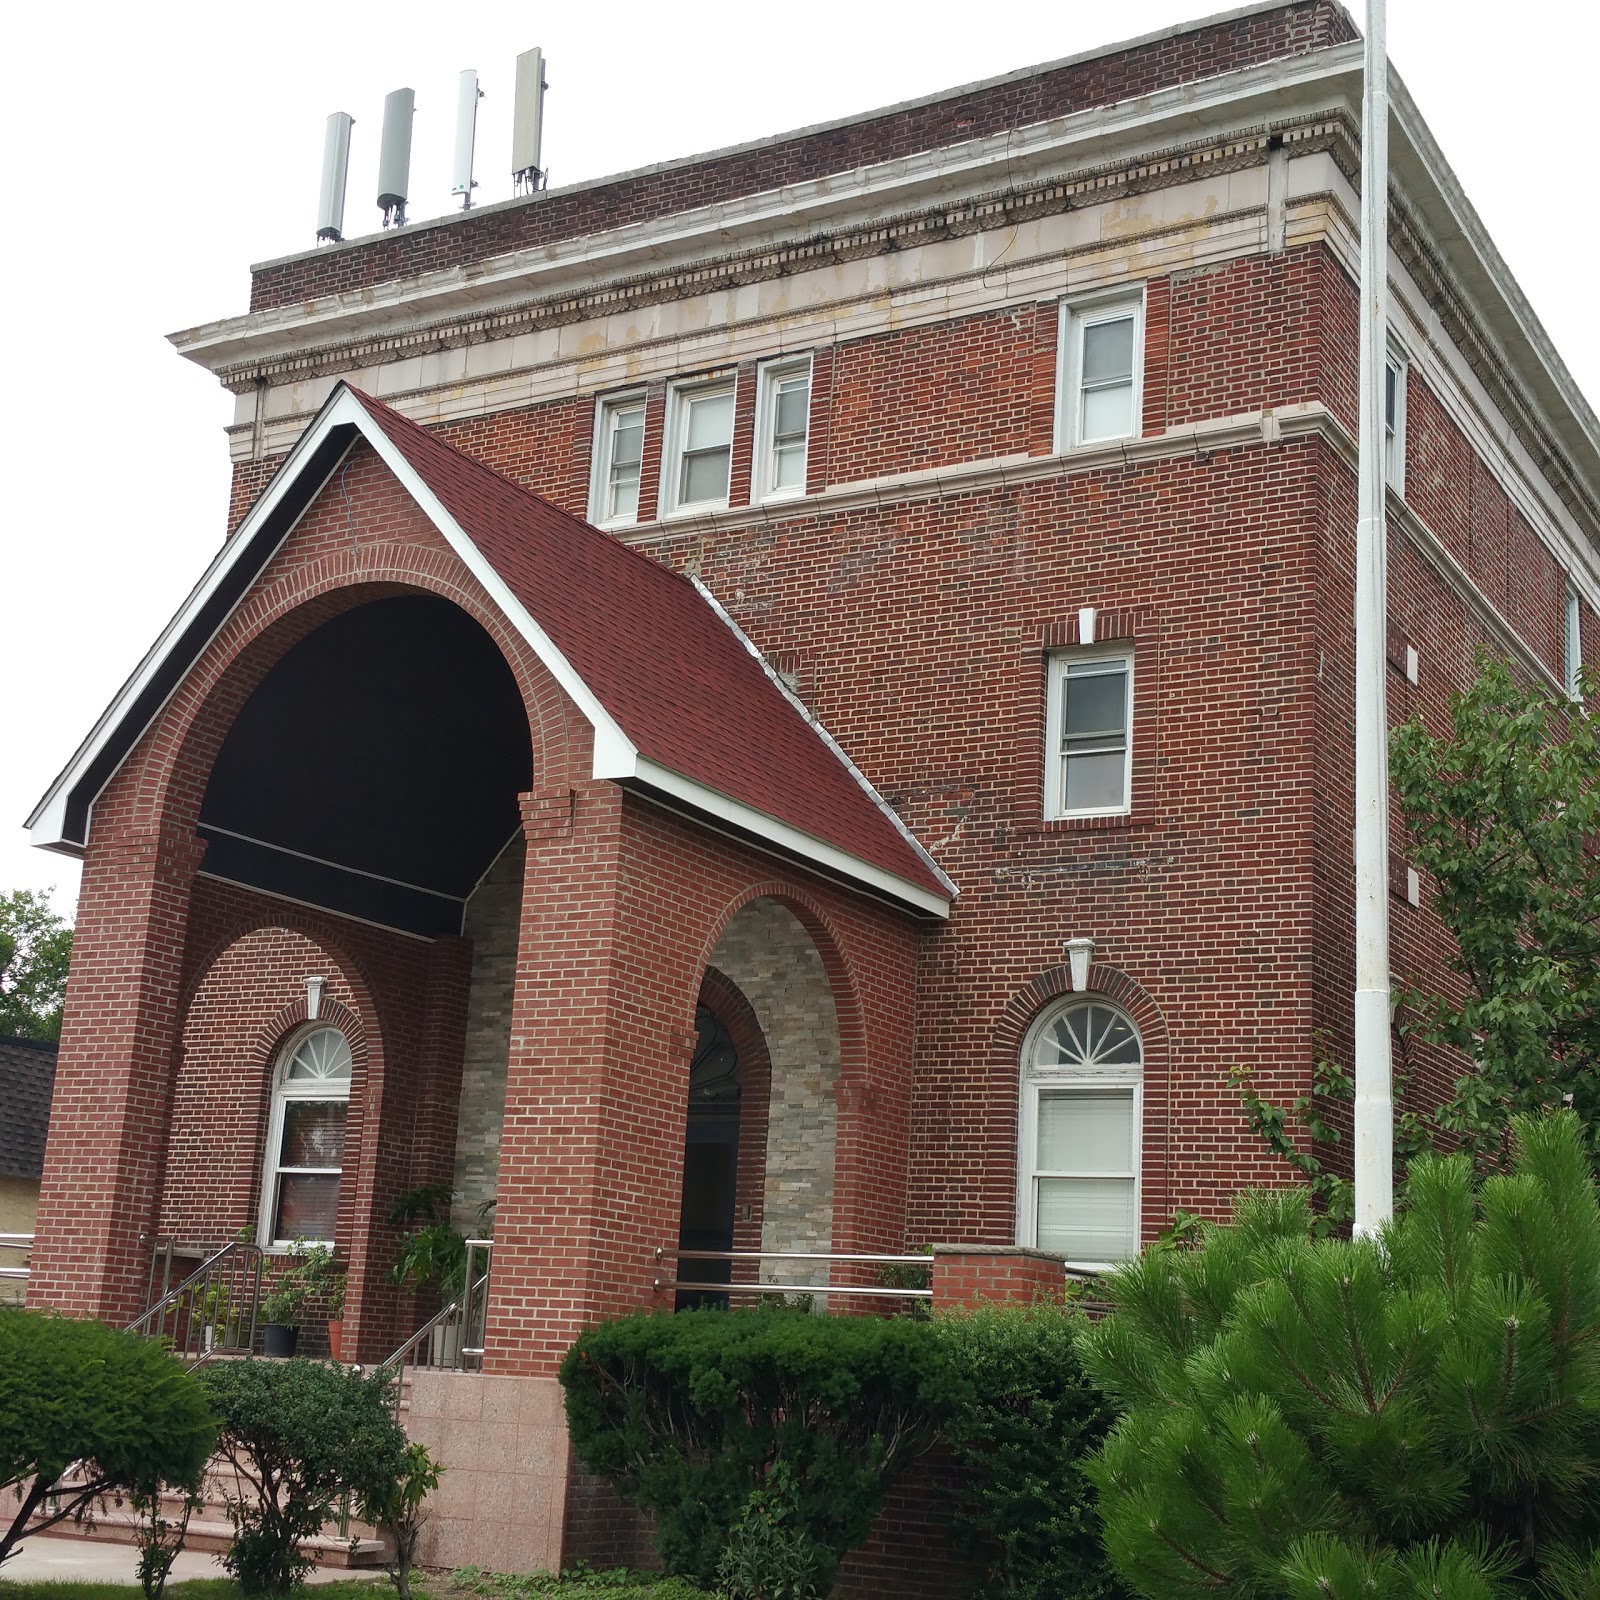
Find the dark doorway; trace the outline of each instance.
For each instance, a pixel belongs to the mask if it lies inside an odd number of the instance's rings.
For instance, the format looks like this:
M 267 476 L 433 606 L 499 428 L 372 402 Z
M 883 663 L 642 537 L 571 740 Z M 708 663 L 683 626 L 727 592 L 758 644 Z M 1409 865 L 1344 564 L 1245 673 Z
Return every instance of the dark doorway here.
M 709 1007 L 701 1003 L 696 1009 L 696 1045 L 690 1068 L 686 1138 L 678 1250 L 728 1252 L 733 1247 L 741 1094 L 738 1051 L 724 1021 Z M 679 1260 L 678 1280 L 724 1285 L 732 1281 L 730 1261 Z M 727 1305 L 727 1294 L 696 1290 L 679 1290 L 676 1309 Z

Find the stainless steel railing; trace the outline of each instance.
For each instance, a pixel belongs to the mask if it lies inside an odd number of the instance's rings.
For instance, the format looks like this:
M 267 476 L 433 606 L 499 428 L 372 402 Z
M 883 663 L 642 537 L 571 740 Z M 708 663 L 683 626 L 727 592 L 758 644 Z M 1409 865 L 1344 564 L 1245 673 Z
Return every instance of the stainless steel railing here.
M 248 1351 L 253 1349 L 257 1326 L 264 1253 L 257 1244 L 233 1240 L 213 1253 L 177 1285 L 166 1289 L 145 1312 L 128 1325 L 128 1331 L 163 1340 L 191 1367 L 200 1365 L 222 1351 L 233 1349 Z M 170 1277 L 171 1254 L 166 1265 Z M 156 1277 L 153 1263 L 151 1281 Z
M 410 1335 L 375 1371 L 392 1373 L 391 1397 L 397 1413 L 412 1373 L 420 1368 L 435 1370 L 478 1370 L 483 1360 L 491 1239 L 467 1239 L 463 1292 Z
M 0 1301 L 20 1299 L 25 1295 L 30 1270 L 29 1261 L 36 1236 L 31 1233 L 0 1233 L 0 1264 L 0 1281 Z M 17 1285 L 15 1289 L 10 1288 L 11 1283 Z
M 655 1261 L 728 1263 L 730 1267 L 743 1262 L 754 1265 L 753 1277 L 746 1281 L 718 1281 L 658 1275 L 652 1284 L 656 1292 L 680 1291 L 700 1294 L 755 1296 L 785 1294 L 932 1301 L 931 1281 L 924 1285 L 851 1282 L 860 1273 L 847 1274 L 847 1281 L 836 1281 L 835 1266 L 884 1269 L 897 1272 L 919 1269 L 931 1275 L 932 1259 L 928 1254 L 894 1254 L 749 1250 L 727 1251 L 682 1250 L 657 1247 Z M 761 1278 L 761 1269 L 766 1262 L 810 1262 L 826 1264 L 826 1282 L 787 1282 Z

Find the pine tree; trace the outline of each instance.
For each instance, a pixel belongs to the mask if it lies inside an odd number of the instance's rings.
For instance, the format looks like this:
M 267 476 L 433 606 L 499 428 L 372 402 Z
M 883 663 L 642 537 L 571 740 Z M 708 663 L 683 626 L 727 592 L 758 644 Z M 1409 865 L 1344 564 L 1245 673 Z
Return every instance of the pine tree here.
M 1111 1277 L 1112 1312 L 1080 1336 L 1085 1368 L 1125 1412 L 1091 1466 L 1111 1561 L 1134 1591 L 1151 1599 L 1220 1594 L 1243 1600 L 1409 1600 L 1440 1595 L 1475 1600 L 1530 1594 L 1572 1600 L 1600 1595 L 1600 1223 L 1585 1134 L 1570 1111 L 1517 1122 L 1513 1169 L 1476 1187 L 1467 1157 L 1422 1156 L 1411 1167 L 1406 1210 L 1380 1240 L 1315 1239 L 1306 1194 L 1294 1191 L 1242 1196 L 1231 1227 L 1205 1226 L 1195 1247 L 1155 1249 Z

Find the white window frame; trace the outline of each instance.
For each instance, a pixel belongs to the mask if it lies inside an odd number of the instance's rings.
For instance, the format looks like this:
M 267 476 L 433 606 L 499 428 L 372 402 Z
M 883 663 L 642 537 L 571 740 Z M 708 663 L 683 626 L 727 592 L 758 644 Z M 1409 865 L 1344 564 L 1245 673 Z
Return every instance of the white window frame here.
M 680 514 L 689 515 L 726 509 L 731 500 L 733 449 L 737 431 L 737 391 L 735 373 L 723 373 L 708 377 L 677 382 L 669 387 L 659 492 L 659 516 L 665 518 Z M 711 397 L 725 392 L 734 402 L 729 432 L 729 489 L 722 499 L 683 503 L 679 498 L 686 430 L 691 400 Z
M 1086 1178 L 1133 1178 L 1134 1250 L 1142 1249 L 1143 1043 L 1138 1027 L 1125 1010 L 1093 992 L 1068 996 L 1042 1010 L 1029 1029 L 1021 1053 L 1017 1159 L 1016 1240 L 1023 1248 L 1038 1248 L 1035 1195 L 1039 1100 L 1043 1095 L 1132 1090 L 1132 1173 L 1084 1173 Z M 1140 1045 L 1140 1065 L 1096 1068 L 1035 1066 L 1035 1056 L 1040 1036 L 1062 1013 L 1084 1003 L 1096 1005 L 1119 1014 L 1128 1023 Z M 1074 1267 L 1107 1270 L 1120 1263 L 1066 1258 Z M 1051 1172 L 1048 1176 L 1074 1176 Z
M 1064 299 L 1061 303 L 1057 358 L 1056 453 L 1080 447 L 1089 448 L 1140 436 L 1142 429 L 1142 385 L 1144 360 L 1145 294 L 1143 286 L 1086 298 Z M 1132 389 L 1129 430 L 1124 434 L 1110 435 L 1086 442 L 1082 437 L 1080 380 L 1084 329 L 1099 323 L 1118 320 L 1131 314 L 1133 318 Z
M 1132 804 L 1132 774 L 1135 674 L 1135 651 L 1131 644 L 1114 647 L 1081 647 L 1052 651 L 1047 658 L 1047 698 L 1045 739 L 1044 812 L 1046 820 L 1131 814 Z M 1070 665 L 1089 665 L 1100 662 L 1120 662 L 1126 669 L 1124 740 L 1123 804 L 1113 807 L 1068 809 L 1065 804 L 1065 774 L 1062 750 L 1064 701 L 1063 688 Z
M 1384 481 L 1403 500 L 1405 492 L 1406 440 L 1406 399 L 1408 364 L 1403 354 L 1391 349 L 1385 361 L 1384 428 Z M 1395 416 L 1392 430 L 1389 425 L 1387 410 L 1387 385 L 1389 372 L 1395 373 Z
M 758 369 L 758 382 L 754 461 L 755 491 L 753 498 L 757 503 L 800 498 L 805 495 L 809 458 L 812 357 L 808 354 L 798 358 L 779 358 L 763 363 Z M 807 384 L 807 427 L 801 479 L 797 486 L 773 487 L 775 445 L 776 395 L 780 384 L 801 375 L 805 376 Z
M 1576 589 L 1569 581 L 1565 590 L 1563 679 L 1567 698 L 1578 701 L 1581 697 L 1579 675 L 1583 665 L 1581 635 L 1581 601 Z
M 589 500 L 589 520 L 595 527 L 610 528 L 636 525 L 641 519 L 637 512 L 632 516 L 611 517 L 606 514 L 609 495 L 615 418 L 624 412 L 637 409 L 645 412 L 647 401 L 646 391 L 641 389 L 602 397 L 596 403 L 591 464 L 591 478 Z M 644 448 L 648 436 L 642 436 L 640 470 L 642 488 Z
M 291 1252 L 297 1241 L 274 1238 L 274 1219 L 278 1194 L 278 1178 L 284 1170 L 325 1175 L 338 1171 L 342 1190 L 345 1167 L 334 1169 L 283 1168 L 280 1162 L 285 1106 L 292 1101 L 333 1102 L 342 1098 L 346 1106 L 346 1135 L 349 1130 L 348 1110 L 354 1073 L 343 1080 L 345 1091 L 343 1097 L 329 1092 L 328 1085 L 341 1080 L 322 1079 L 290 1084 L 286 1075 L 296 1052 L 305 1040 L 320 1031 L 344 1032 L 326 1021 L 314 1021 L 297 1029 L 282 1046 L 273 1073 L 271 1106 L 261 1172 L 257 1241 L 261 1248 L 274 1254 Z M 314 1240 L 307 1238 L 303 1243 L 334 1246 L 334 1239 Z

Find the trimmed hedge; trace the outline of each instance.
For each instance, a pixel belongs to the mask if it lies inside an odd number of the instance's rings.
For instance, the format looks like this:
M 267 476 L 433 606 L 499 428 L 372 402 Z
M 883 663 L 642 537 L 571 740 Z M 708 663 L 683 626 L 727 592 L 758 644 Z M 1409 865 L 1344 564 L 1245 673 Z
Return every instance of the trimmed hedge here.
M 17 1495 L 16 1514 L 8 1526 L 0 1525 L 0 1563 L 13 1551 L 65 1468 L 81 1461 L 80 1488 L 63 1494 L 47 1519 L 31 1531 L 71 1518 L 80 1520 L 101 1495 L 118 1491 L 152 1493 L 163 1484 L 184 1488 L 198 1482 L 216 1435 L 216 1424 L 199 1383 L 159 1343 L 92 1321 L 80 1321 L 14 1307 L 0 1307 L 0 1493 Z
M 734 1528 L 745 1524 L 747 1510 L 781 1494 L 789 1526 L 802 1531 L 816 1576 L 815 1593 L 827 1593 L 840 1557 L 866 1536 L 888 1488 L 909 1461 L 929 1446 L 961 1386 L 929 1324 L 912 1320 L 814 1316 L 789 1309 L 764 1309 L 641 1314 L 587 1331 L 570 1349 L 561 1368 L 571 1442 L 582 1464 L 656 1516 L 657 1549 L 668 1571 L 713 1586 Z
M 1083 1470 L 1083 1461 L 1099 1447 L 1116 1414 L 1081 1369 L 1075 1342 L 1084 1317 L 1067 1303 L 1042 1303 L 989 1305 L 939 1318 L 933 1326 L 947 1358 L 963 1377 L 963 1395 L 945 1419 L 943 1433 L 964 1475 L 963 1496 L 952 1523 L 958 1541 L 985 1565 L 981 1594 L 1015 1596 L 1023 1600 L 1108 1600 L 1128 1594 L 1113 1572 L 1101 1544 L 1095 1490 Z

